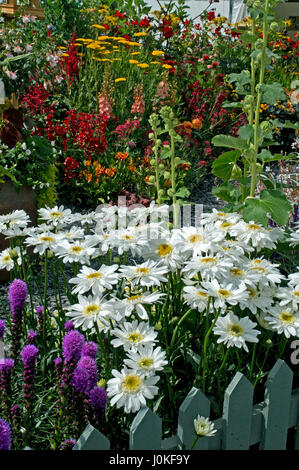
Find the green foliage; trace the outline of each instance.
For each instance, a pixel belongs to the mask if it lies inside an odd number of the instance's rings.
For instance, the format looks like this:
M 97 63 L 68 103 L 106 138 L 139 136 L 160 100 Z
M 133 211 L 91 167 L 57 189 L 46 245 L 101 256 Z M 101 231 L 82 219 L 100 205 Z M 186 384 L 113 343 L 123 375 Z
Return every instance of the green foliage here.
M 57 188 L 56 187 L 58 183 L 57 176 L 57 172 L 58 174 L 57 168 L 54 164 L 50 164 L 43 169 L 43 179 L 46 185 L 41 189 L 39 190 L 37 198 L 37 204 L 38 208 L 41 208 L 47 206 L 51 208 L 55 206 L 58 198 Z

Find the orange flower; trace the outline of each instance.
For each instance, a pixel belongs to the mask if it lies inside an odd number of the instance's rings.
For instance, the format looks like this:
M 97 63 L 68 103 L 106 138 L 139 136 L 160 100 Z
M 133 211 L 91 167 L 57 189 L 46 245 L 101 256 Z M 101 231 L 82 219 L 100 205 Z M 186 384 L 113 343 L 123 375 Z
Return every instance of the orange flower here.
M 184 129 L 187 134 L 191 135 L 192 129 L 192 123 L 188 121 L 185 121 L 183 124 Z
M 129 165 L 128 168 L 132 173 L 135 173 L 136 171 L 136 166 L 132 165 Z
M 91 166 L 91 161 L 90 160 L 86 160 L 85 162 L 84 160 L 84 165 L 87 166 Z
M 122 160 L 126 160 L 128 156 L 128 153 L 122 152 L 118 152 L 115 157 L 116 158 Z
M 147 175 L 144 179 L 145 182 L 148 182 L 149 180 L 149 175 Z
M 190 169 L 191 165 L 186 163 L 182 163 L 181 166 L 181 168 L 185 170 L 186 171 L 188 171 Z
M 170 187 L 171 185 L 171 180 L 170 179 L 166 179 L 164 184 L 166 184 L 164 185 Z
M 110 177 L 114 176 L 115 172 L 116 174 L 116 169 L 114 168 L 106 168 L 105 171 L 105 175 L 109 176 Z
M 202 121 L 198 118 L 196 118 L 192 120 L 192 128 L 198 130 L 200 130 L 202 127 Z

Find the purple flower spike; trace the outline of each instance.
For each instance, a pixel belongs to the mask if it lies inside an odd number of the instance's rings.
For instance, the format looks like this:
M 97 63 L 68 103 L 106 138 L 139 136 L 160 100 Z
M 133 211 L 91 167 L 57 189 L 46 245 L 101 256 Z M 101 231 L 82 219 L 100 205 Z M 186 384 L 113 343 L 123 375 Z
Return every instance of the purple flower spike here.
M 38 353 L 38 348 L 31 344 L 24 347 L 21 353 L 21 357 L 24 364 L 24 365 L 29 366 L 34 366 Z
M 94 359 L 88 356 L 83 356 L 78 363 L 77 367 L 79 368 L 83 368 L 87 371 L 89 379 L 89 390 L 94 387 L 97 383 L 97 367 L 96 363 Z
M 94 359 L 95 359 L 97 354 L 98 348 L 97 344 L 91 341 L 89 341 L 84 344 L 81 355 L 82 357 L 84 356 L 88 356 Z
M 64 326 L 66 331 L 68 332 L 74 330 L 75 326 L 74 328 L 74 323 L 70 320 L 68 320 L 65 324 Z
M 107 394 L 106 390 L 102 387 L 95 386 L 90 392 L 90 405 L 96 410 L 102 410 L 104 411 L 106 406 L 107 400 Z
M 0 339 L 2 339 L 4 334 L 5 328 L 5 322 L 2 320 L 0 320 Z
M 54 360 L 54 364 L 56 368 L 58 368 L 62 366 L 62 362 L 63 362 L 61 358 L 57 357 L 59 358 L 55 358 Z
M 84 393 L 88 391 L 89 387 L 89 375 L 87 370 L 82 367 L 76 367 L 75 371 L 74 372 L 73 379 L 72 383 L 76 391 L 79 392 Z
M 19 279 L 16 279 L 10 284 L 9 289 L 9 299 L 11 307 L 12 312 L 17 313 L 21 312 L 22 311 L 24 307 L 27 294 L 27 286 L 25 282 Z
M 27 339 L 26 342 L 27 345 L 32 344 L 34 344 L 35 336 L 36 338 L 37 334 L 35 331 L 31 330 L 28 333 Z
M 4 359 L 4 360 L 0 362 L 0 373 L 2 370 L 5 374 L 9 374 L 14 365 L 14 360 L 7 358 Z
M 0 450 L 10 450 L 11 444 L 11 430 L 9 425 L 5 420 L 0 418 Z
M 76 330 L 72 330 L 66 334 L 63 340 L 63 356 L 67 362 L 72 361 L 76 362 L 79 360 L 81 353 L 85 340 L 83 335 L 81 334 Z

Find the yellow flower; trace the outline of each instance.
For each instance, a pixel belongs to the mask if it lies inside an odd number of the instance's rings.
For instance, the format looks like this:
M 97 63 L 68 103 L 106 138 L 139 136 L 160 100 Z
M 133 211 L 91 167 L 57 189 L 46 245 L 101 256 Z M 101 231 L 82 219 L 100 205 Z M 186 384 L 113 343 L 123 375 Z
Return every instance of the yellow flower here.
M 115 59 L 111 59 L 114 61 L 121 61 L 121 58 L 113 58 Z
M 152 50 L 152 55 L 155 56 L 161 56 L 165 54 L 163 51 L 155 50 L 153 52 Z
M 141 44 L 137 42 L 127 41 L 127 43 L 128 45 L 141 47 Z
M 122 77 L 115 79 L 116 84 L 117 83 L 122 81 L 126 81 L 126 78 Z
M 95 24 L 91 26 L 94 27 L 95 27 L 99 29 L 105 30 L 105 27 L 101 25 Z
M 163 64 L 162 67 L 166 69 L 170 69 L 173 67 L 171 65 L 167 64 Z
M 148 35 L 147 34 L 146 32 L 138 32 L 134 34 L 135 37 L 144 36 Z
M 134 55 L 140 55 L 140 52 L 136 51 L 137 52 L 132 52 L 129 54 Z
M 152 61 L 151 64 L 162 64 L 160 62 L 156 61 Z
M 130 59 L 129 62 L 131 64 L 138 64 L 138 61 L 133 59 Z
M 137 66 L 141 68 L 147 68 L 150 66 L 146 63 L 137 63 Z
M 60 45 L 59 50 L 66 50 L 66 47 L 61 46 Z

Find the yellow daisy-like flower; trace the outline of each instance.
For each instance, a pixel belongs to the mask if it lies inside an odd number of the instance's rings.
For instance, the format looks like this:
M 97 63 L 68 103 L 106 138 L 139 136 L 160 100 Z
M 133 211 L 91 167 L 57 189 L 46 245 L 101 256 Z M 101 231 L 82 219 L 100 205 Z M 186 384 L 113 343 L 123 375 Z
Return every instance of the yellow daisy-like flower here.
M 105 30 L 105 27 L 101 25 L 95 24 L 91 26 L 94 27 L 95 27 L 99 29 Z
M 122 81 L 126 81 L 126 78 L 122 77 L 115 79 L 115 83 L 121 82 Z
M 145 32 L 138 32 L 133 35 L 136 37 L 146 36 L 148 34 Z
M 158 61 L 152 61 L 151 64 L 162 64 Z
M 134 59 L 130 59 L 129 62 L 131 64 L 138 64 L 138 61 Z
M 131 46 L 136 46 L 141 47 L 141 44 L 137 42 L 129 41 L 126 43 Z
M 155 50 L 153 52 L 152 50 L 152 55 L 155 56 L 163 56 L 165 53 L 163 51 Z
M 170 69 L 173 67 L 171 65 L 167 64 L 163 64 L 162 67 L 166 69 Z
M 66 47 L 62 46 L 61 47 L 60 45 L 59 50 L 66 50 Z M 81 45 L 81 44 L 80 43 L 80 45 Z
M 136 51 L 134 52 L 129 53 L 132 55 L 140 55 L 140 52 Z
M 145 63 L 137 63 L 137 66 L 141 68 L 148 68 L 149 66 L 149 64 Z

